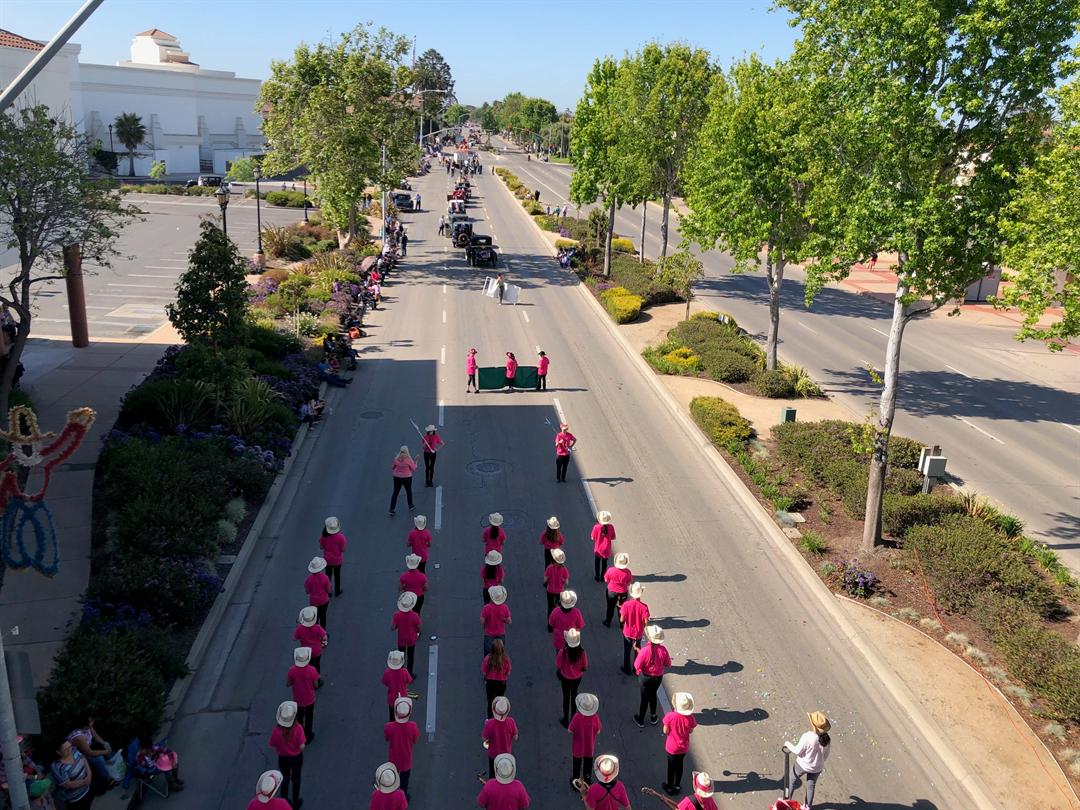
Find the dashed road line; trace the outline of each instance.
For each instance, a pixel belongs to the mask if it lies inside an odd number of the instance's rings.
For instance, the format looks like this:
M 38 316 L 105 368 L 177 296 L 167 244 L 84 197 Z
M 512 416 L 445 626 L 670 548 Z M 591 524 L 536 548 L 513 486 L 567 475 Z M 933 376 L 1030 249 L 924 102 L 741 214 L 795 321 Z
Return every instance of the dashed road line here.
M 429 741 L 434 739 L 436 728 L 437 702 L 436 698 L 437 692 L 438 644 L 432 644 L 429 649 L 428 678 L 428 685 L 426 699 L 426 731 Z
M 162 287 L 161 285 L 151 284 L 135 284 L 113 283 L 108 283 L 107 286 L 112 287 L 141 288 L 160 290 L 165 291 L 167 288 Z
M 815 330 L 801 321 L 795 320 L 795 323 L 814 334 L 818 334 L 817 330 Z
M 560 402 L 558 398 L 553 398 L 554 405 L 555 407 L 561 423 L 566 423 L 567 421 L 563 410 Z
M 530 321 L 527 311 L 521 310 L 521 313 L 526 323 L 529 323 Z
M 444 419 L 445 405 L 444 400 L 440 400 L 438 407 L 438 423 L 440 427 L 444 427 Z
M 1004 442 L 978 426 L 963 417 L 955 416 L 958 420 L 966 424 L 996 442 L 1003 445 L 1005 444 Z
M 1063 426 L 1077 433 L 1080 433 L 1080 429 L 1075 426 L 1064 423 L 1061 423 Z
M 883 336 L 888 337 L 888 334 L 875 327 L 871 327 L 872 330 Z
M 948 364 L 945 364 L 945 367 L 957 373 L 966 378 L 971 379 L 970 375 L 967 374 L 952 366 Z
M 441 485 L 436 487 L 435 498 L 435 506 L 434 529 L 437 530 L 441 530 L 442 524 L 442 496 L 443 488 Z
M 442 323 L 446 324 L 447 320 L 447 315 L 446 310 L 442 310 Z
M 446 347 L 442 345 L 441 352 L 441 364 L 445 365 L 446 363 Z
M 126 277 L 143 278 L 150 278 L 173 279 L 177 277 L 173 275 L 157 274 L 150 274 L 128 273 Z
M 587 480 L 583 478 L 581 482 L 585 495 L 590 507 L 591 514 L 595 516 L 598 512 L 597 506 L 592 494 Z

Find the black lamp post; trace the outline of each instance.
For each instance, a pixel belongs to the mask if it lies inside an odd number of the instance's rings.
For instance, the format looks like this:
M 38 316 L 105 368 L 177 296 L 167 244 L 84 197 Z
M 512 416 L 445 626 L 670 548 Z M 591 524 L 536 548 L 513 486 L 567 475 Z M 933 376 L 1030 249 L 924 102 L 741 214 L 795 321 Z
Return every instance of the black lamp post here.
M 303 179 L 304 207 L 304 221 L 308 223 L 308 205 L 307 182 L 306 175 Z
M 113 137 L 113 124 L 109 124 L 108 127 L 110 138 L 110 152 L 114 152 Z
M 226 211 L 229 201 L 229 193 L 223 186 L 219 186 L 215 194 L 220 208 L 222 220 L 222 228 L 223 232 L 227 237 L 227 228 Z
M 256 263 L 261 267 L 263 266 L 264 258 L 261 235 L 261 203 L 260 184 L 261 172 L 257 162 L 254 168 L 254 174 L 256 185 L 257 230 L 257 240 Z

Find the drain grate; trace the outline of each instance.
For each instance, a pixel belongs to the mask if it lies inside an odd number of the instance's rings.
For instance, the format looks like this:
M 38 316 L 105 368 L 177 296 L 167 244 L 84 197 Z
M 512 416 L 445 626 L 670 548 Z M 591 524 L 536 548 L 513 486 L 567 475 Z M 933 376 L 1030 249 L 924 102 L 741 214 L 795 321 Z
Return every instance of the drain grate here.
M 377 410 L 370 410 L 368 411 L 361 412 L 360 417 L 364 419 L 374 420 L 382 418 L 384 416 L 384 412 Z
M 506 468 L 506 463 L 500 460 L 482 460 L 470 462 L 466 468 L 467 472 L 476 475 L 494 475 L 503 472 Z

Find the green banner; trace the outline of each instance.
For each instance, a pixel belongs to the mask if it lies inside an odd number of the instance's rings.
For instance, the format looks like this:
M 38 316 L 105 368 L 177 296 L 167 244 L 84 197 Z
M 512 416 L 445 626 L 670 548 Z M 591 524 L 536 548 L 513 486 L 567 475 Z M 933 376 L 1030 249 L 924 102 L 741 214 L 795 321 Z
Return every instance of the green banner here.
M 506 387 L 506 369 L 502 366 L 497 367 L 482 367 L 478 369 L 478 385 L 481 390 L 498 390 Z M 537 366 L 519 366 L 515 378 L 515 388 L 522 389 L 526 388 L 535 389 L 537 381 Z

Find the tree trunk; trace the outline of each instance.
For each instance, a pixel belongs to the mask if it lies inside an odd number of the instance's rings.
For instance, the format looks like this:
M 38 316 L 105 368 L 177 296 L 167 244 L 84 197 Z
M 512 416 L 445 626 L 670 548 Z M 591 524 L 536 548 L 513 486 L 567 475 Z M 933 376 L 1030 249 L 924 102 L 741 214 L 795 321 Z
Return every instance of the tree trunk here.
M 611 196 L 608 212 L 608 221 L 607 232 L 605 240 L 604 265 L 604 274 L 605 278 L 610 278 L 611 268 L 612 243 L 615 215 L 616 199 Z
M 639 255 L 639 263 L 643 264 L 645 259 L 644 254 L 644 250 L 646 230 L 646 221 L 648 200 L 647 199 L 642 202 L 643 209 L 642 214 L 641 237 Z
M 772 247 L 768 247 L 766 257 L 766 271 L 770 294 L 769 303 L 769 312 L 770 318 L 767 336 L 766 361 L 766 370 L 774 370 L 778 368 L 778 338 L 780 314 L 780 296 L 785 264 L 782 258 L 774 260 Z
M 902 299 L 908 291 L 904 276 L 904 257 L 901 253 L 898 271 L 899 278 L 895 296 L 885 359 L 884 383 L 876 420 L 869 474 L 863 533 L 862 550 L 871 553 L 880 542 L 881 534 L 883 494 L 886 472 L 888 445 L 895 413 L 901 350 L 903 334 L 910 315 Z
M 129 156 L 129 177 L 135 177 L 134 162 L 134 150 L 129 148 L 128 152 Z
M 661 248 L 660 258 L 666 258 L 667 254 L 670 201 L 671 200 L 670 193 L 665 192 L 663 200 L 663 210 L 661 226 L 661 239 L 662 243 Z

